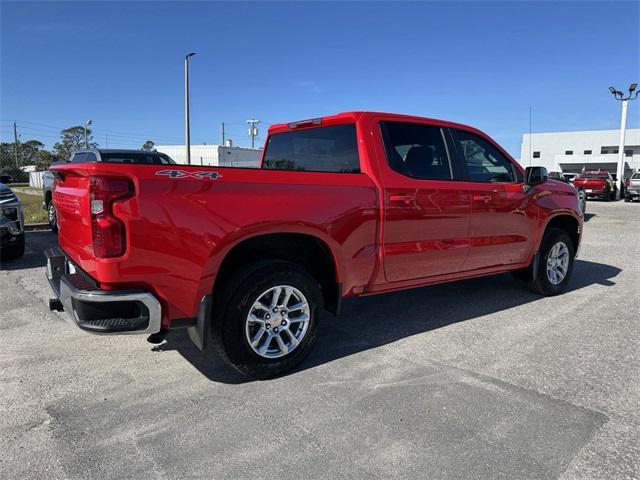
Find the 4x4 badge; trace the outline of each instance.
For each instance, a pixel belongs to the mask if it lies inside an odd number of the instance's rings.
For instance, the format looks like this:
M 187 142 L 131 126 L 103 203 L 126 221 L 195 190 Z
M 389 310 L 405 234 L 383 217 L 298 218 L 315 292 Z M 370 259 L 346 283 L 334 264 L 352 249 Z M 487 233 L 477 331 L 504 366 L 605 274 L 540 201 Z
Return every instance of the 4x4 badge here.
M 209 172 L 203 171 L 191 172 L 180 170 L 162 170 L 156 172 L 156 176 L 157 175 L 167 176 L 171 178 L 195 178 L 202 179 L 207 178 L 213 180 L 220 178 L 223 176 L 217 172 Z

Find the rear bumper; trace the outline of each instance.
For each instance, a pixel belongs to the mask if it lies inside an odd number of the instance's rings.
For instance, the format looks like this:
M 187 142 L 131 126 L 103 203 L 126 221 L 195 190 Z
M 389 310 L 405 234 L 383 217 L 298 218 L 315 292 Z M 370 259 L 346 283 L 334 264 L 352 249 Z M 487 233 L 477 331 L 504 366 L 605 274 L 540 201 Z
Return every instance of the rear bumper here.
M 92 278 L 73 264 L 59 247 L 45 251 L 47 262 L 47 277 L 56 298 L 50 301 L 50 309 L 57 310 L 64 309 L 77 327 L 94 334 L 151 334 L 159 332 L 161 328 L 161 305 L 152 293 L 141 290 L 101 290 Z

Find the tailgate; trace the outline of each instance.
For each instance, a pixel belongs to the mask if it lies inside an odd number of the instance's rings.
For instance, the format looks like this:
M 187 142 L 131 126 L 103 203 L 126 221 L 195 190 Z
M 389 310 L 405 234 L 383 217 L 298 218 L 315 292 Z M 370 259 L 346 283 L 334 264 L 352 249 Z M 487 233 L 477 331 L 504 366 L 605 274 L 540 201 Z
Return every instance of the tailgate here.
M 594 189 L 601 190 L 606 188 L 606 181 L 602 179 L 593 179 L 584 178 L 580 179 L 577 179 L 574 183 L 576 187 L 582 187 L 588 189 Z
M 54 189 L 52 198 L 56 211 L 59 230 L 58 237 L 59 243 L 65 253 L 81 266 L 86 262 L 90 262 L 94 259 L 92 242 L 90 208 L 90 177 L 87 169 L 82 169 L 82 165 L 77 165 L 72 168 L 58 167 L 52 167 L 55 177 Z

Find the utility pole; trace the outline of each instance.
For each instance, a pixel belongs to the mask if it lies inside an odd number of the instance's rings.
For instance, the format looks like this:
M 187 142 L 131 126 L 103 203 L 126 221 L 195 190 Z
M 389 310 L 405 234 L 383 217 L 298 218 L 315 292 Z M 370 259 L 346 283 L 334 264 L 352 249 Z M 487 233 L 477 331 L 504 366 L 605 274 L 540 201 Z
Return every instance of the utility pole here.
M 248 133 L 251 138 L 251 148 L 255 148 L 255 138 L 258 134 L 258 132 L 257 125 L 262 122 L 256 119 L 249 119 L 251 120 L 247 120 L 247 122 L 250 126 L 248 132 Z
M 637 91 L 634 96 L 633 94 L 637 87 L 637 83 L 634 83 L 629 86 L 629 94 L 625 97 L 623 92 L 619 91 L 613 87 L 609 87 L 609 90 L 616 100 L 620 100 L 622 103 L 619 150 L 618 155 L 618 161 L 616 173 L 616 200 L 620 199 L 622 188 L 622 184 L 624 173 L 624 158 L 625 154 L 624 150 L 625 144 L 626 122 L 627 121 L 628 101 L 636 99 L 639 96 Z
M 225 144 L 225 125 L 223 121 L 221 124 L 221 145 L 224 146 Z
M 192 52 L 187 54 L 184 59 L 185 79 L 185 126 L 186 148 L 186 154 L 187 164 L 190 165 L 191 163 L 190 140 L 190 123 L 189 100 L 189 58 L 196 54 Z
M 14 136 L 14 152 L 16 167 L 19 167 L 18 154 L 18 139 L 16 122 L 14 120 L 13 124 Z

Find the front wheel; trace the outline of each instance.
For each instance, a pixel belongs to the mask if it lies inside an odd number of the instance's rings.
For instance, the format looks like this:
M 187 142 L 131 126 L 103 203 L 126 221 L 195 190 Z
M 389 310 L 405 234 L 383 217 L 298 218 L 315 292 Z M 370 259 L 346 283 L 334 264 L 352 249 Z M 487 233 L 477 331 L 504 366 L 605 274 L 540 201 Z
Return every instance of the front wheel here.
M 267 260 L 250 265 L 238 273 L 231 281 L 223 294 L 218 309 L 219 321 L 214 322 L 213 334 L 222 354 L 240 373 L 258 379 L 275 377 L 293 368 L 302 362 L 311 350 L 316 338 L 318 319 L 323 307 L 321 291 L 317 282 L 306 270 L 294 263 L 278 260 Z
M 539 293 L 546 296 L 552 296 L 562 293 L 567 287 L 574 264 L 575 248 L 570 237 L 564 230 L 553 228 L 544 235 L 539 253 L 538 270 L 532 284 L 533 289 Z
M 583 215 L 586 213 L 586 209 L 587 197 L 586 192 L 582 189 L 578 190 L 578 195 L 579 207 Z

